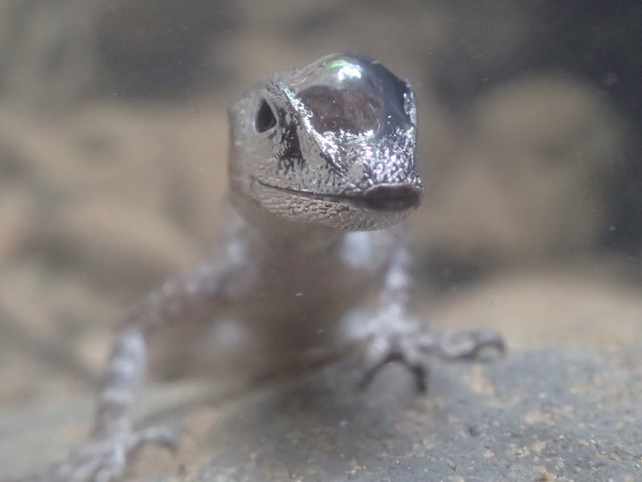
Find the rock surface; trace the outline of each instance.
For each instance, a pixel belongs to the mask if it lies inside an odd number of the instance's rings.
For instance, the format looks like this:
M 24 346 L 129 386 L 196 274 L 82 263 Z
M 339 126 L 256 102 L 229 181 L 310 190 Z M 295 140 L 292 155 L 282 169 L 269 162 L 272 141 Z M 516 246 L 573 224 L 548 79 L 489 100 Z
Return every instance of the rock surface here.
M 639 350 L 631 350 L 628 357 L 599 354 L 582 349 L 548 349 L 517 353 L 484 366 L 435 365 L 429 396 L 414 395 L 408 375 L 397 366 L 390 366 L 365 392 L 356 392 L 345 362 L 300 381 L 233 390 L 197 385 L 150 389 L 144 412 L 145 423 L 168 423 L 181 433 L 181 448 L 176 458 L 156 448 L 145 448 L 131 469 L 129 480 L 142 482 L 187 480 L 247 482 L 277 480 L 326 481 L 333 480 L 414 482 L 423 481 L 637 481 L 642 475 L 642 390 Z M 11 412 L 0 413 L 0 473 L 6 475 L 20 467 L 40 465 L 47 461 L 46 441 L 55 438 L 70 444 L 79 431 L 69 429 L 86 424 L 89 405 L 76 400 L 32 410 L 15 418 Z

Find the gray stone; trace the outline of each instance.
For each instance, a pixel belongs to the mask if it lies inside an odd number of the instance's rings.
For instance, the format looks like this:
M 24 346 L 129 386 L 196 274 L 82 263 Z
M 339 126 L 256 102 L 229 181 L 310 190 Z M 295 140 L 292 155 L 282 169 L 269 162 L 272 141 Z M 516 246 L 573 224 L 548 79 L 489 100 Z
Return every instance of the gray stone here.
M 400 366 L 391 366 L 364 392 L 354 390 L 356 372 L 350 361 L 337 364 L 302 380 L 281 383 L 269 382 L 252 388 L 210 389 L 204 385 L 149 390 L 142 423 L 167 423 L 182 433 L 179 452 L 176 458 L 158 449 L 145 448 L 129 473 L 132 481 L 155 481 L 185 480 L 250 482 L 266 480 L 339 481 L 593 481 L 642 481 L 642 389 L 640 383 L 639 354 L 618 357 L 575 349 L 553 348 L 515 354 L 485 365 L 435 364 L 429 395 L 423 396 L 413 392 L 411 379 Z M 87 401 L 23 413 L 19 421 L 0 414 L 0 461 L 4 475 L 17 458 L 38 466 L 52 456 L 33 443 L 25 447 L 25 434 L 38 430 L 38 440 L 64 440 L 63 445 L 78 443 L 73 427 L 87 424 Z

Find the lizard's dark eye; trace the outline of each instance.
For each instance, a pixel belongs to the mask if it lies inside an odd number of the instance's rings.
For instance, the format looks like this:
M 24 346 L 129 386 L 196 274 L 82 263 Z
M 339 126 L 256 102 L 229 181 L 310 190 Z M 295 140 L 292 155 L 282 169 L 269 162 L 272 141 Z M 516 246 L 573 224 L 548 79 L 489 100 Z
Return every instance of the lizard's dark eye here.
M 263 133 L 267 131 L 276 126 L 277 122 L 275 115 L 272 109 L 268 103 L 265 99 L 263 99 L 257 112 L 255 122 L 255 128 L 258 133 Z

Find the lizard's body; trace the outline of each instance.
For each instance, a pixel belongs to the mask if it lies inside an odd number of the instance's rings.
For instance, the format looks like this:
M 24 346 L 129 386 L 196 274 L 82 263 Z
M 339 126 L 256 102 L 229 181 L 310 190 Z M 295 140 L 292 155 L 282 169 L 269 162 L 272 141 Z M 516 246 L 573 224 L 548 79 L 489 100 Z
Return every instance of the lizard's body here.
M 375 61 L 353 54 L 336 54 L 325 57 L 300 70 L 282 72 L 255 86 L 230 108 L 230 200 L 232 208 L 226 219 L 223 249 L 220 256 L 187 273 L 171 279 L 129 310 L 119 331 L 100 396 L 92 439 L 65 463 L 45 470 L 39 480 L 75 482 L 117 480 L 123 473 L 128 455 L 145 442 L 172 444 L 172 436 L 162 427 L 132 431 L 131 415 L 137 389 L 142 385 L 148 336 L 167 325 L 227 317 L 246 324 L 263 346 L 266 363 L 277 369 L 292 366 L 314 350 L 330 350 L 359 336 L 366 345 L 364 364 L 366 382 L 386 361 L 399 360 L 414 373 L 418 388 L 424 389 L 427 375 L 427 354 L 434 353 L 444 358 L 473 358 L 484 346 L 503 347 L 498 335 L 480 330 L 452 334 L 436 333 L 412 315 L 409 302 L 411 285 L 410 268 L 412 260 L 404 230 L 395 225 L 418 206 L 424 189 L 415 166 L 416 110 L 412 88 Z
M 250 331 L 263 348 L 263 355 L 270 358 L 265 364 L 273 369 L 288 368 L 287 364 L 303 357 L 311 350 L 332 347 L 341 342 L 341 328 L 348 315 L 355 307 L 354 299 L 367 300 L 380 290 L 394 240 L 388 231 L 370 233 L 344 233 L 335 239 L 329 239 L 321 246 L 310 247 L 316 240 L 307 241 L 302 235 L 295 238 L 303 243 L 290 245 L 283 238 L 278 245 L 263 246 L 258 243 L 243 243 L 243 247 L 252 261 L 248 270 L 245 289 L 228 312 L 230 318 L 246 325 Z

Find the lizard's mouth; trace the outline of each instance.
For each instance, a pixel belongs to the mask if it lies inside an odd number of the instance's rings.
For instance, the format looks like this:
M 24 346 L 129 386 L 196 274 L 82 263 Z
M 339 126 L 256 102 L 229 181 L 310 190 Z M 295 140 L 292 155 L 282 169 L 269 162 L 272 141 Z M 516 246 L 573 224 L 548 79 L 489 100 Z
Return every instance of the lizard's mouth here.
M 363 191 L 349 191 L 339 194 L 328 194 L 305 191 L 271 185 L 256 179 L 256 182 L 265 187 L 288 194 L 323 201 L 347 205 L 368 211 L 382 213 L 399 213 L 420 207 L 423 189 L 415 185 L 403 184 L 382 184 L 370 187 Z
M 402 184 L 398 185 L 394 184 L 382 184 L 371 187 L 351 198 L 356 205 L 371 211 L 380 212 L 390 212 L 395 213 L 402 212 L 419 207 L 423 194 L 423 189 L 417 186 Z

